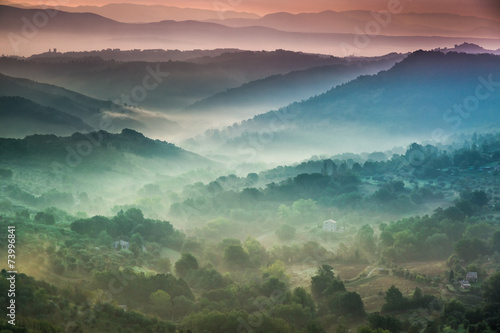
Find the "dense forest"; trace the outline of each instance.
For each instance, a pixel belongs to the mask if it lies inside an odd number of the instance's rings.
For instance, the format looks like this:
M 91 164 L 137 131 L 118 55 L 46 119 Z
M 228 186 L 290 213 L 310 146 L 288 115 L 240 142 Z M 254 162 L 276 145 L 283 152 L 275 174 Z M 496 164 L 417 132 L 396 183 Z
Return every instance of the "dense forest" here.
M 298 164 L 278 167 L 249 175 L 221 174 L 214 170 L 194 169 L 174 177 L 153 176 L 122 187 L 122 196 L 112 201 L 91 190 L 104 180 L 99 175 L 107 166 L 127 162 L 143 168 L 157 168 L 149 160 L 186 154 L 175 146 L 148 140 L 136 132 L 126 130 L 120 135 L 103 134 L 105 143 L 91 159 L 100 161 L 97 168 L 75 167 L 60 181 L 49 181 L 54 170 L 41 168 L 36 172 L 23 167 L 29 157 L 32 166 L 54 157 L 45 153 L 49 148 L 71 144 L 71 139 L 54 137 L 35 146 L 25 145 L 30 139 L 2 142 L 4 153 L 0 168 L 1 194 L 0 220 L 2 237 L 6 238 L 8 226 L 15 226 L 17 264 L 24 271 L 16 277 L 17 324 L 14 330 L 3 318 L 1 325 L 5 332 L 347 332 L 486 332 L 500 330 L 500 202 L 500 138 L 499 134 L 469 135 L 447 146 L 411 144 L 403 153 L 381 152 L 313 158 Z M 2 270 L 0 301 L 4 309 L 8 307 L 9 272 Z M 323 221 L 333 218 L 337 223 L 336 232 L 324 231 Z M 121 140 L 126 136 L 135 138 L 134 144 L 122 145 Z M 30 148 L 9 153 L 11 145 Z M 107 180 L 120 182 L 124 173 Z M 8 253 L 7 242 L 2 242 L 2 253 Z M 73 180 L 82 185 L 63 186 Z

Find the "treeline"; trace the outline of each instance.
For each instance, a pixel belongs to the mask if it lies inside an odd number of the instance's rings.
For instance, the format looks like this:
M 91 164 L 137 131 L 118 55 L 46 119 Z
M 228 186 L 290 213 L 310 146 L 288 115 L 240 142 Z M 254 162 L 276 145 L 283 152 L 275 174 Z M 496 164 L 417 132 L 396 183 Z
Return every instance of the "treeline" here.
M 128 239 L 135 237 L 141 239 L 138 243 L 142 243 L 142 240 L 152 242 L 157 242 L 174 249 L 180 249 L 185 236 L 182 232 L 175 230 L 169 222 L 165 221 L 161 221 L 144 218 L 142 211 L 136 208 L 131 208 L 124 212 L 122 211 L 112 218 L 108 218 L 103 216 L 95 216 L 91 218 L 77 220 L 71 223 L 71 230 L 79 234 L 91 237 L 106 237 L 106 234 L 115 239 L 122 237 Z
M 451 150 L 430 145 L 411 144 L 405 154 L 388 156 L 372 155 L 379 160 L 362 160 L 359 156 L 344 160 L 333 159 L 306 161 L 296 166 L 279 167 L 275 169 L 242 177 L 231 175 L 219 178 L 207 184 L 197 183 L 185 188 L 178 202 L 171 204 L 170 213 L 178 218 L 223 216 L 245 221 L 259 221 L 270 214 L 275 214 L 277 205 L 291 203 L 295 201 L 313 199 L 321 208 L 333 206 L 343 210 L 372 211 L 388 211 L 396 213 L 408 213 L 414 211 L 421 205 L 431 201 L 442 199 L 448 190 L 462 191 L 467 190 L 468 185 L 461 181 L 460 175 L 476 176 L 470 172 L 484 172 L 495 176 L 500 168 L 494 166 L 500 161 L 500 135 L 475 136 L 471 142 L 467 142 L 460 148 L 446 147 Z M 489 188 L 489 198 L 480 193 L 470 193 L 474 196 L 481 195 L 483 197 L 465 198 L 458 206 L 464 214 L 469 216 L 473 213 L 474 207 L 467 206 L 468 202 L 480 208 L 492 198 L 494 203 L 499 202 L 493 189 Z M 367 193 L 359 190 L 359 185 L 370 183 L 379 187 L 374 193 Z M 494 186 L 493 177 L 489 184 Z M 259 213 L 267 210 L 267 214 Z
M 443 259 L 448 257 L 455 251 L 460 258 L 470 262 L 482 255 L 491 254 L 496 251 L 500 251 L 500 230 L 497 223 L 483 221 L 474 216 L 475 212 L 489 201 L 483 191 L 462 192 L 461 199 L 454 205 L 445 209 L 437 208 L 431 216 L 419 216 L 407 218 L 388 224 L 380 224 L 380 245 L 383 258 L 396 262 L 402 262 L 414 260 Z
M 0 328 L 5 332 L 33 332 L 62 333 L 70 330 L 74 332 L 89 331 L 97 332 L 107 330 L 112 325 L 116 327 L 122 327 L 124 332 L 175 332 L 175 326 L 169 322 L 156 320 L 134 311 L 126 312 L 122 309 L 106 303 L 91 305 L 88 295 L 85 291 L 76 286 L 72 287 L 58 288 L 43 281 L 37 280 L 23 273 L 18 273 L 16 277 L 16 326 L 8 325 L 4 319 L 0 320 Z M 11 275 L 2 269 L 0 283 L 0 292 L 4 295 L 8 294 L 9 282 L 6 278 Z M 3 308 L 7 308 L 10 299 L 1 296 L 0 303 Z

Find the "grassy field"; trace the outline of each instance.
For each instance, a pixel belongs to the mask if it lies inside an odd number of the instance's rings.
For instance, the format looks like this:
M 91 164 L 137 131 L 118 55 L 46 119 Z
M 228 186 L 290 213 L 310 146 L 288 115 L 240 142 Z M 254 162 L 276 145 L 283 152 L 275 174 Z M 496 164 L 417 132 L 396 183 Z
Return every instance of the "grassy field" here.
M 344 264 L 338 263 L 329 263 L 334 269 L 336 276 L 339 276 L 344 282 L 348 290 L 358 292 L 363 300 L 367 312 L 379 311 L 384 303 L 385 292 L 393 285 L 400 289 L 404 296 L 411 296 L 415 288 L 419 287 L 424 293 L 436 296 L 441 299 L 450 299 L 454 294 L 448 290 L 443 283 L 433 287 L 429 284 L 420 283 L 388 274 L 386 270 L 379 270 L 382 266 L 363 264 L 358 264 L 348 263 Z M 309 262 L 291 265 L 287 267 L 287 273 L 290 277 L 290 283 L 292 287 L 296 287 L 301 286 L 307 288 L 310 286 L 311 278 L 316 272 L 321 263 L 317 262 Z M 435 276 L 442 275 L 446 269 L 446 261 L 433 261 L 431 262 L 413 262 L 404 265 L 404 268 L 413 273 L 424 274 L 428 276 Z

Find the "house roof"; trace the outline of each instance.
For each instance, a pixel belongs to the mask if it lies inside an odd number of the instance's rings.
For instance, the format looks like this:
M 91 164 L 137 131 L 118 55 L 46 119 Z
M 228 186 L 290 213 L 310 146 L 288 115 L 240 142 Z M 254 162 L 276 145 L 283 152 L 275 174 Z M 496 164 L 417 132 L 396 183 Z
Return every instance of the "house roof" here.
M 326 220 L 322 223 L 338 223 L 336 221 L 332 219 L 327 219 L 329 220 Z

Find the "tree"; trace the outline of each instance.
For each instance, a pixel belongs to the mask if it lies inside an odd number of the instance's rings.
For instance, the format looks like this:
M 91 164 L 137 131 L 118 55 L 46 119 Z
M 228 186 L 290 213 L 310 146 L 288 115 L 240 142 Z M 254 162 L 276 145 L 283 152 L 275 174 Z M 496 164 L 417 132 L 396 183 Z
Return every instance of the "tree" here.
M 170 261 L 168 257 L 163 257 L 165 258 L 160 258 L 158 259 L 156 264 L 160 271 L 166 273 L 171 271 L 172 266 Z
M 393 316 L 387 316 L 381 315 L 377 312 L 369 315 L 368 318 L 369 326 L 373 329 L 378 329 L 387 330 L 393 333 L 398 333 L 403 329 L 403 324 L 400 320 Z
M 155 292 L 151 293 L 149 297 L 151 304 L 152 311 L 158 315 L 163 316 L 171 312 L 172 308 L 172 304 L 170 295 L 166 292 L 162 290 L 158 290 Z
M 500 304 L 500 272 L 496 272 L 496 273 L 492 275 L 489 279 L 483 286 L 483 295 L 485 299 L 486 299 L 488 303 L 497 305 Z
M 182 317 L 190 313 L 193 306 L 193 301 L 182 295 L 180 296 L 174 297 L 172 301 L 173 305 L 172 310 L 172 314 L 177 318 Z
M 66 267 L 65 266 L 62 260 L 56 257 L 54 258 L 52 258 L 50 262 L 52 270 L 57 274 L 61 274 L 60 275 L 64 273 Z
M 339 294 L 330 301 L 330 310 L 336 314 L 341 315 L 346 315 L 363 316 L 365 313 L 364 306 L 360 295 L 355 292 L 344 292 Z
M 38 212 L 35 216 L 35 221 L 39 222 L 44 224 L 51 225 L 55 224 L 55 219 L 53 215 L 52 214 L 48 214 L 44 212 Z
M 427 250 L 428 257 L 434 259 L 438 259 L 447 257 L 450 253 L 451 249 L 451 244 L 446 234 L 437 233 L 428 237 L 425 241 L 425 247 Z
M 360 245 L 365 249 L 369 251 L 374 251 L 375 249 L 374 231 L 372 227 L 368 225 L 363 225 L 357 234 L 357 238 Z
M 138 247 L 142 249 L 143 243 L 143 237 L 137 232 L 133 234 L 131 238 L 131 243 L 133 243 L 137 244 Z
M 316 275 L 311 277 L 311 290 L 314 297 L 319 298 L 326 296 L 332 295 L 340 291 L 345 291 L 345 287 L 342 281 L 335 277 L 332 266 L 326 265 L 322 265 L 317 271 Z
M 245 251 L 241 245 L 231 245 L 227 247 L 226 247 L 224 251 L 224 258 L 225 262 L 229 265 L 233 265 L 239 268 L 242 268 L 246 266 L 249 266 L 250 262 L 250 258 L 247 252 L 245 252 Z
M 454 281 L 454 271 L 452 268 L 449 273 L 448 280 L 451 283 L 455 282 Z
M 252 185 L 258 182 L 259 178 L 258 174 L 254 173 L 249 173 L 246 178 L 247 181 Z
M 48 300 L 49 300 L 48 292 L 43 288 L 40 288 L 34 292 L 33 296 L 33 300 L 34 306 L 37 310 L 38 311 L 42 310 L 43 312 L 44 308 L 46 308 Z
M 391 311 L 404 309 L 406 305 L 405 300 L 400 290 L 393 285 L 386 291 L 386 294 L 384 298 L 386 302 L 382 307 L 382 311 Z
M 245 241 L 243 245 L 245 249 L 248 253 L 249 254 L 252 265 L 257 266 L 257 267 L 268 261 L 268 254 L 264 246 L 263 246 L 255 239 L 251 237 L 248 237 Z
M 453 315 L 458 316 L 455 314 L 459 313 L 461 318 L 466 311 L 466 310 L 465 306 L 459 301 L 457 300 L 453 300 L 446 304 L 445 305 L 444 312 L 444 316 L 447 317 L 451 315 Z
M 263 276 L 271 278 L 272 277 L 280 279 L 281 281 L 288 282 L 289 278 L 286 274 L 286 271 L 285 266 L 283 262 L 279 260 L 276 260 L 275 262 L 267 267 L 261 267 L 261 271 L 263 275 Z
M 393 245 L 394 243 L 394 239 L 393 235 L 389 231 L 385 230 L 381 232 L 380 237 L 381 242 L 384 247 L 389 247 Z
M 260 288 L 263 295 L 267 297 L 275 297 L 276 294 L 283 295 L 284 295 L 287 289 L 285 283 L 276 278 L 272 277 L 263 282 L 261 288 Z
M 112 238 L 109 235 L 105 230 L 104 230 L 100 232 L 98 237 L 97 238 L 97 243 L 99 246 L 110 247 L 112 247 L 111 246 L 113 242 Z
M 471 239 L 462 239 L 455 244 L 455 250 L 458 256 L 463 259 L 467 261 L 471 261 L 476 259 L 480 255 L 488 254 L 490 252 L 485 242 L 476 238 Z
M 320 297 L 334 278 L 335 278 L 333 271 L 333 267 L 327 265 L 323 265 L 318 268 L 316 275 L 311 277 L 311 291 L 315 297 Z
M 297 303 L 301 305 L 305 308 L 309 308 L 309 309 L 313 314 L 315 311 L 315 304 L 310 294 L 309 295 L 305 289 L 301 287 L 298 287 L 294 289 L 292 294 L 293 296 L 292 300 Z
M 500 230 L 498 230 L 494 232 L 492 240 L 492 247 L 493 251 L 498 252 L 500 252 Z
M 197 270 L 199 266 L 198 267 L 198 262 L 196 258 L 192 255 L 188 253 L 184 253 L 180 259 L 175 263 L 175 269 L 177 274 L 181 277 L 186 277 L 187 273 L 191 270 Z
M 134 243 L 136 242 L 130 244 L 129 249 L 134 255 L 135 258 L 137 258 L 140 254 L 142 250 L 137 244 L 138 243 Z

